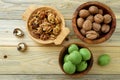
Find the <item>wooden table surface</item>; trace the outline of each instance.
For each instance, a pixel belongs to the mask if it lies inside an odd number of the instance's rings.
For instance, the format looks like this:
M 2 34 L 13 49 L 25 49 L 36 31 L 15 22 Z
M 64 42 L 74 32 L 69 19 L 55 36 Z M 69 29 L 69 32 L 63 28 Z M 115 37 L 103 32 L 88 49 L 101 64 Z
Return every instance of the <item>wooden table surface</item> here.
M 94 64 L 91 70 L 88 74 L 81 78 L 81 80 L 120 80 L 120 30 L 120 0 L 97 0 L 109 6 L 114 12 L 116 16 L 117 20 L 117 24 L 115 32 L 109 40 L 103 43 L 94 45 L 92 44 L 86 44 L 77 38 L 73 31 L 71 21 L 73 13 L 77 7 L 81 4 L 91 0 L 0 0 L 0 75 L 0 80 L 79 80 L 79 78 L 75 79 L 73 79 L 68 76 L 64 75 L 64 74 L 61 70 L 58 63 L 58 59 L 59 53 L 63 46 L 71 42 L 78 42 L 82 43 L 86 45 L 92 50 L 94 57 Z M 27 24 L 22 20 L 21 16 L 22 14 L 25 10 L 30 4 L 45 5 L 49 5 L 57 8 L 63 15 L 65 19 L 66 25 L 71 31 L 68 37 L 69 40 L 64 41 L 61 46 L 47 45 L 41 45 L 36 43 L 32 40 L 31 40 L 26 32 L 26 28 L 25 24 Z M 104 67 L 101 67 L 97 65 L 97 59 L 99 55 L 104 54 L 102 53 L 106 53 L 110 55 L 112 59 L 110 64 Z M 24 53 L 17 51 L 16 47 L 19 42 L 25 42 L 28 46 L 28 50 Z M 18 38 L 13 35 L 13 30 L 16 28 L 20 28 L 24 31 L 25 35 L 24 38 Z M 7 58 L 4 58 L 4 55 L 7 55 Z

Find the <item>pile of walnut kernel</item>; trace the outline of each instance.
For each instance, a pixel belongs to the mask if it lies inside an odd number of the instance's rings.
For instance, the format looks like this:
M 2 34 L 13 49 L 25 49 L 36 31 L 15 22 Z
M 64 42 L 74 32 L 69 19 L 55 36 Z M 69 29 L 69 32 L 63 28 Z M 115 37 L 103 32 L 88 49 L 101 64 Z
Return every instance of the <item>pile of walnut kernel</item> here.
M 62 23 L 61 19 L 55 11 L 51 9 L 45 8 L 41 9 L 38 9 L 34 12 L 32 14 L 30 18 L 29 17 L 28 25 L 30 33 L 34 38 L 44 40 L 44 41 L 47 40 L 54 40 L 59 34 L 61 30 L 61 21 Z
M 100 9 L 96 6 L 91 6 L 87 9 L 83 9 L 79 11 L 79 17 L 77 19 L 77 25 L 82 35 L 86 37 L 88 39 L 89 39 L 93 40 L 101 37 L 101 35 L 108 33 L 110 30 L 110 24 L 112 20 L 112 18 L 110 14 L 108 14 L 104 13 L 104 10 Z

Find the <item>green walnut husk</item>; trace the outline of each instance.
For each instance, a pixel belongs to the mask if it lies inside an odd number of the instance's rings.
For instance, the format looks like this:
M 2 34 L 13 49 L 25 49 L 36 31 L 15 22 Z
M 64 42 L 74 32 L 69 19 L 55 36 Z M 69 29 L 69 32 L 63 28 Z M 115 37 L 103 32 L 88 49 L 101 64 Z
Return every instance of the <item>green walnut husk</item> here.
M 83 60 L 86 61 L 90 59 L 91 58 L 91 54 L 89 50 L 86 48 L 81 48 L 79 51 L 82 56 Z
M 66 54 L 64 57 L 64 62 L 70 61 L 69 60 L 69 54 Z
M 75 44 L 71 44 L 68 48 L 68 53 L 72 53 L 71 52 L 76 50 L 77 52 L 79 50 L 78 46 Z
M 101 66 L 105 66 L 109 64 L 111 59 L 109 55 L 107 54 L 103 54 L 99 56 L 98 60 L 98 64 Z
M 64 63 L 63 66 L 64 71 L 69 74 L 74 74 L 76 70 L 76 66 L 74 64 L 73 65 L 71 61 L 68 61 Z
M 75 65 L 80 63 L 82 61 L 82 57 L 80 53 L 78 51 L 74 51 L 69 55 L 69 59 L 74 65 L 75 63 Z
M 88 65 L 86 61 L 83 61 L 76 66 L 77 67 L 77 71 L 81 72 L 82 71 L 86 70 Z

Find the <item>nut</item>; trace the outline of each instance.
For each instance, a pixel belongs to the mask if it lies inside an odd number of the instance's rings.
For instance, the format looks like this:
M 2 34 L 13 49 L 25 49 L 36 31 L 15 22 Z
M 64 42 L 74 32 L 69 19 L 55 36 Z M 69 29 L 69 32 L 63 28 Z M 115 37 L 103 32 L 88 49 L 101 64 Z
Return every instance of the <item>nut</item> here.
M 45 33 L 42 33 L 40 36 L 41 41 L 42 40 L 46 40 L 49 39 L 50 35 L 49 37 L 49 34 Z
M 53 34 L 50 35 L 50 40 L 53 40 L 57 37 Z
M 87 31 L 92 29 L 92 22 L 90 20 L 86 20 L 83 24 L 83 29 Z
M 94 17 L 94 21 L 97 23 L 102 23 L 104 18 L 103 17 L 101 14 L 96 14 Z
M 37 30 L 32 30 L 30 34 L 34 37 L 34 38 L 39 39 L 39 35 L 40 36 L 38 32 L 37 34 Z
M 35 18 L 30 19 L 29 24 L 28 23 L 30 30 L 35 29 L 39 27 L 39 24 L 40 20 L 39 20 L 34 17 Z
M 100 9 L 98 10 L 98 14 L 99 14 L 103 15 L 103 11 L 104 10 Z
M 54 35 L 58 35 L 60 31 L 60 26 L 58 25 L 57 24 L 55 28 L 53 28 L 53 33 Z
M 58 16 L 56 16 L 55 19 L 55 23 L 57 24 L 61 23 L 61 18 Z
M 79 15 L 81 18 L 85 18 L 89 16 L 90 14 L 91 13 L 87 10 L 85 9 L 81 9 L 83 10 L 80 10 Z
M 86 31 L 84 29 L 80 29 L 80 32 L 83 33 L 81 34 L 85 36 L 86 35 Z
M 20 29 L 19 28 L 15 28 L 13 32 L 14 35 L 18 37 L 23 37 L 24 36 L 24 32 Z
M 90 6 L 89 8 L 89 12 L 92 14 L 94 14 L 98 13 L 98 8 L 95 6 Z
M 61 31 L 61 27 L 62 21 L 60 17 L 56 12 L 57 11 L 55 11 L 51 9 L 43 8 L 45 9 L 40 9 L 35 11 L 30 17 L 28 21 L 28 26 L 30 33 L 32 36 L 33 37 L 37 39 L 46 40 L 51 39 L 51 40 L 55 39 L 60 32 Z
M 84 19 L 82 18 L 78 18 L 77 20 L 77 24 L 79 28 L 82 28 L 83 22 L 84 24 Z
M 104 16 L 104 23 L 108 24 L 109 23 L 110 23 L 112 19 L 111 16 L 112 15 L 106 14 Z
M 106 24 L 103 24 L 101 30 L 104 34 L 105 33 L 109 32 L 110 28 L 110 26 Z
M 27 45 L 24 43 L 19 43 L 17 47 L 17 50 L 23 52 L 27 49 Z
M 86 32 L 86 38 L 93 40 L 94 39 L 98 38 L 99 34 L 95 31 L 91 30 L 91 31 Z
M 91 15 L 87 17 L 87 20 L 90 20 L 92 23 L 94 20 L 94 19 L 93 15 Z
M 55 24 L 55 15 L 51 13 L 49 13 L 48 16 L 48 21 L 53 24 L 54 22 Z
M 35 34 L 42 34 L 43 32 L 43 28 L 42 27 L 38 27 L 37 30 L 36 32 L 35 30 Z
M 93 25 L 93 30 L 98 31 L 100 31 L 101 27 L 101 25 L 97 23 L 94 22 Z
M 45 15 L 45 10 L 40 10 L 42 11 L 38 11 L 36 15 L 38 15 L 40 19 L 41 19 L 45 18 L 46 14 Z

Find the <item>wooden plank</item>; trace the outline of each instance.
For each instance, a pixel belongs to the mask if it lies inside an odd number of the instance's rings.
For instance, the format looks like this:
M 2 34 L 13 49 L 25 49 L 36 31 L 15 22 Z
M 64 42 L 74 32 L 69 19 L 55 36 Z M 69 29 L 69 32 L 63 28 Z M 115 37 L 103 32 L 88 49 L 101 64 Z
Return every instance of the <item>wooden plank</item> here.
M 57 0 L 50 0 L 52 1 L 48 0 L 44 1 L 45 0 L 0 0 L 0 9 L 1 7 L 0 12 L 0 19 L 8 19 L 6 20 L 10 19 L 14 20 L 12 19 L 21 19 L 21 15 L 30 4 L 45 5 L 47 5 L 55 7 L 62 13 L 66 20 L 67 19 L 72 19 L 72 17 L 73 13 L 78 6 L 85 2 L 90 1 L 88 0 L 61 0 L 63 1 Z M 104 3 L 110 7 L 111 7 L 111 8 L 115 13 L 118 19 L 119 17 L 120 19 L 120 14 L 119 16 L 120 10 L 119 11 L 120 3 L 119 5 L 120 1 L 118 0 L 96 0 L 103 3 Z
M 43 46 L 45 47 L 28 47 L 28 49 L 25 53 L 21 53 L 17 51 L 16 47 L 0 47 L 0 74 L 64 74 L 61 70 L 58 63 L 58 59 L 59 53 L 62 48 L 63 47 L 47 47 Z M 120 47 L 103 47 L 99 46 L 101 47 L 90 47 L 91 51 L 93 52 L 94 58 L 94 63 L 93 67 L 89 73 L 90 74 L 120 74 L 120 57 L 119 59 L 120 53 Z M 111 57 L 111 63 L 108 65 L 104 67 L 101 67 L 97 65 L 97 60 L 99 55 L 103 54 L 104 53 L 109 54 Z M 7 58 L 4 58 L 4 55 L 7 55 Z
M 36 43 L 32 40 L 30 39 L 26 30 L 26 26 L 24 25 L 26 25 L 24 21 L 20 20 L 0 20 L 0 26 L 1 24 L 0 29 L 0 46 L 15 46 L 20 42 L 26 42 L 26 43 L 30 45 L 28 46 L 42 46 L 44 45 L 40 45 Z M 120 19 L 118 19 L 117 22 L 116 30 L 112 36 L 109 40 L 101 44 L 96 45 L 95 43 L 95 45 L 85 44 L 88 46 L 120 46 L 120 35 L 119 37 L 120 33 L 119 34 L 120 30 L 120 26 L 119 28 L 120 23 Z M 69 27 L 70 31 L 71 31 L 68 37 L 70 39 L 67 41 L 63 41 L 65 42 L 61 45 L 64 45 L 71 42 L 79 42 L 83 43 L 82 41 L 78 39 L 74 33 L 73 28 L 72 30 L 72 25 L 71 20 L 66 20 L 65 23 L 66 21 L 66 26 Z M 15 28 L 19 28 L 23 30 L 25 34 L 26 35 L 22 38 L 18 38 L 13 35 L 13 31 Z
M 120 75 L 85 75 L 84 77 L 78 78 L 74 79 L 76 78 L 72 78 L 68 76 L 62 75 L 0 75 L 0 79 L 3 80 L 57 80 L 55 79 L 60 80 L 119 80 L 120 79 Z

